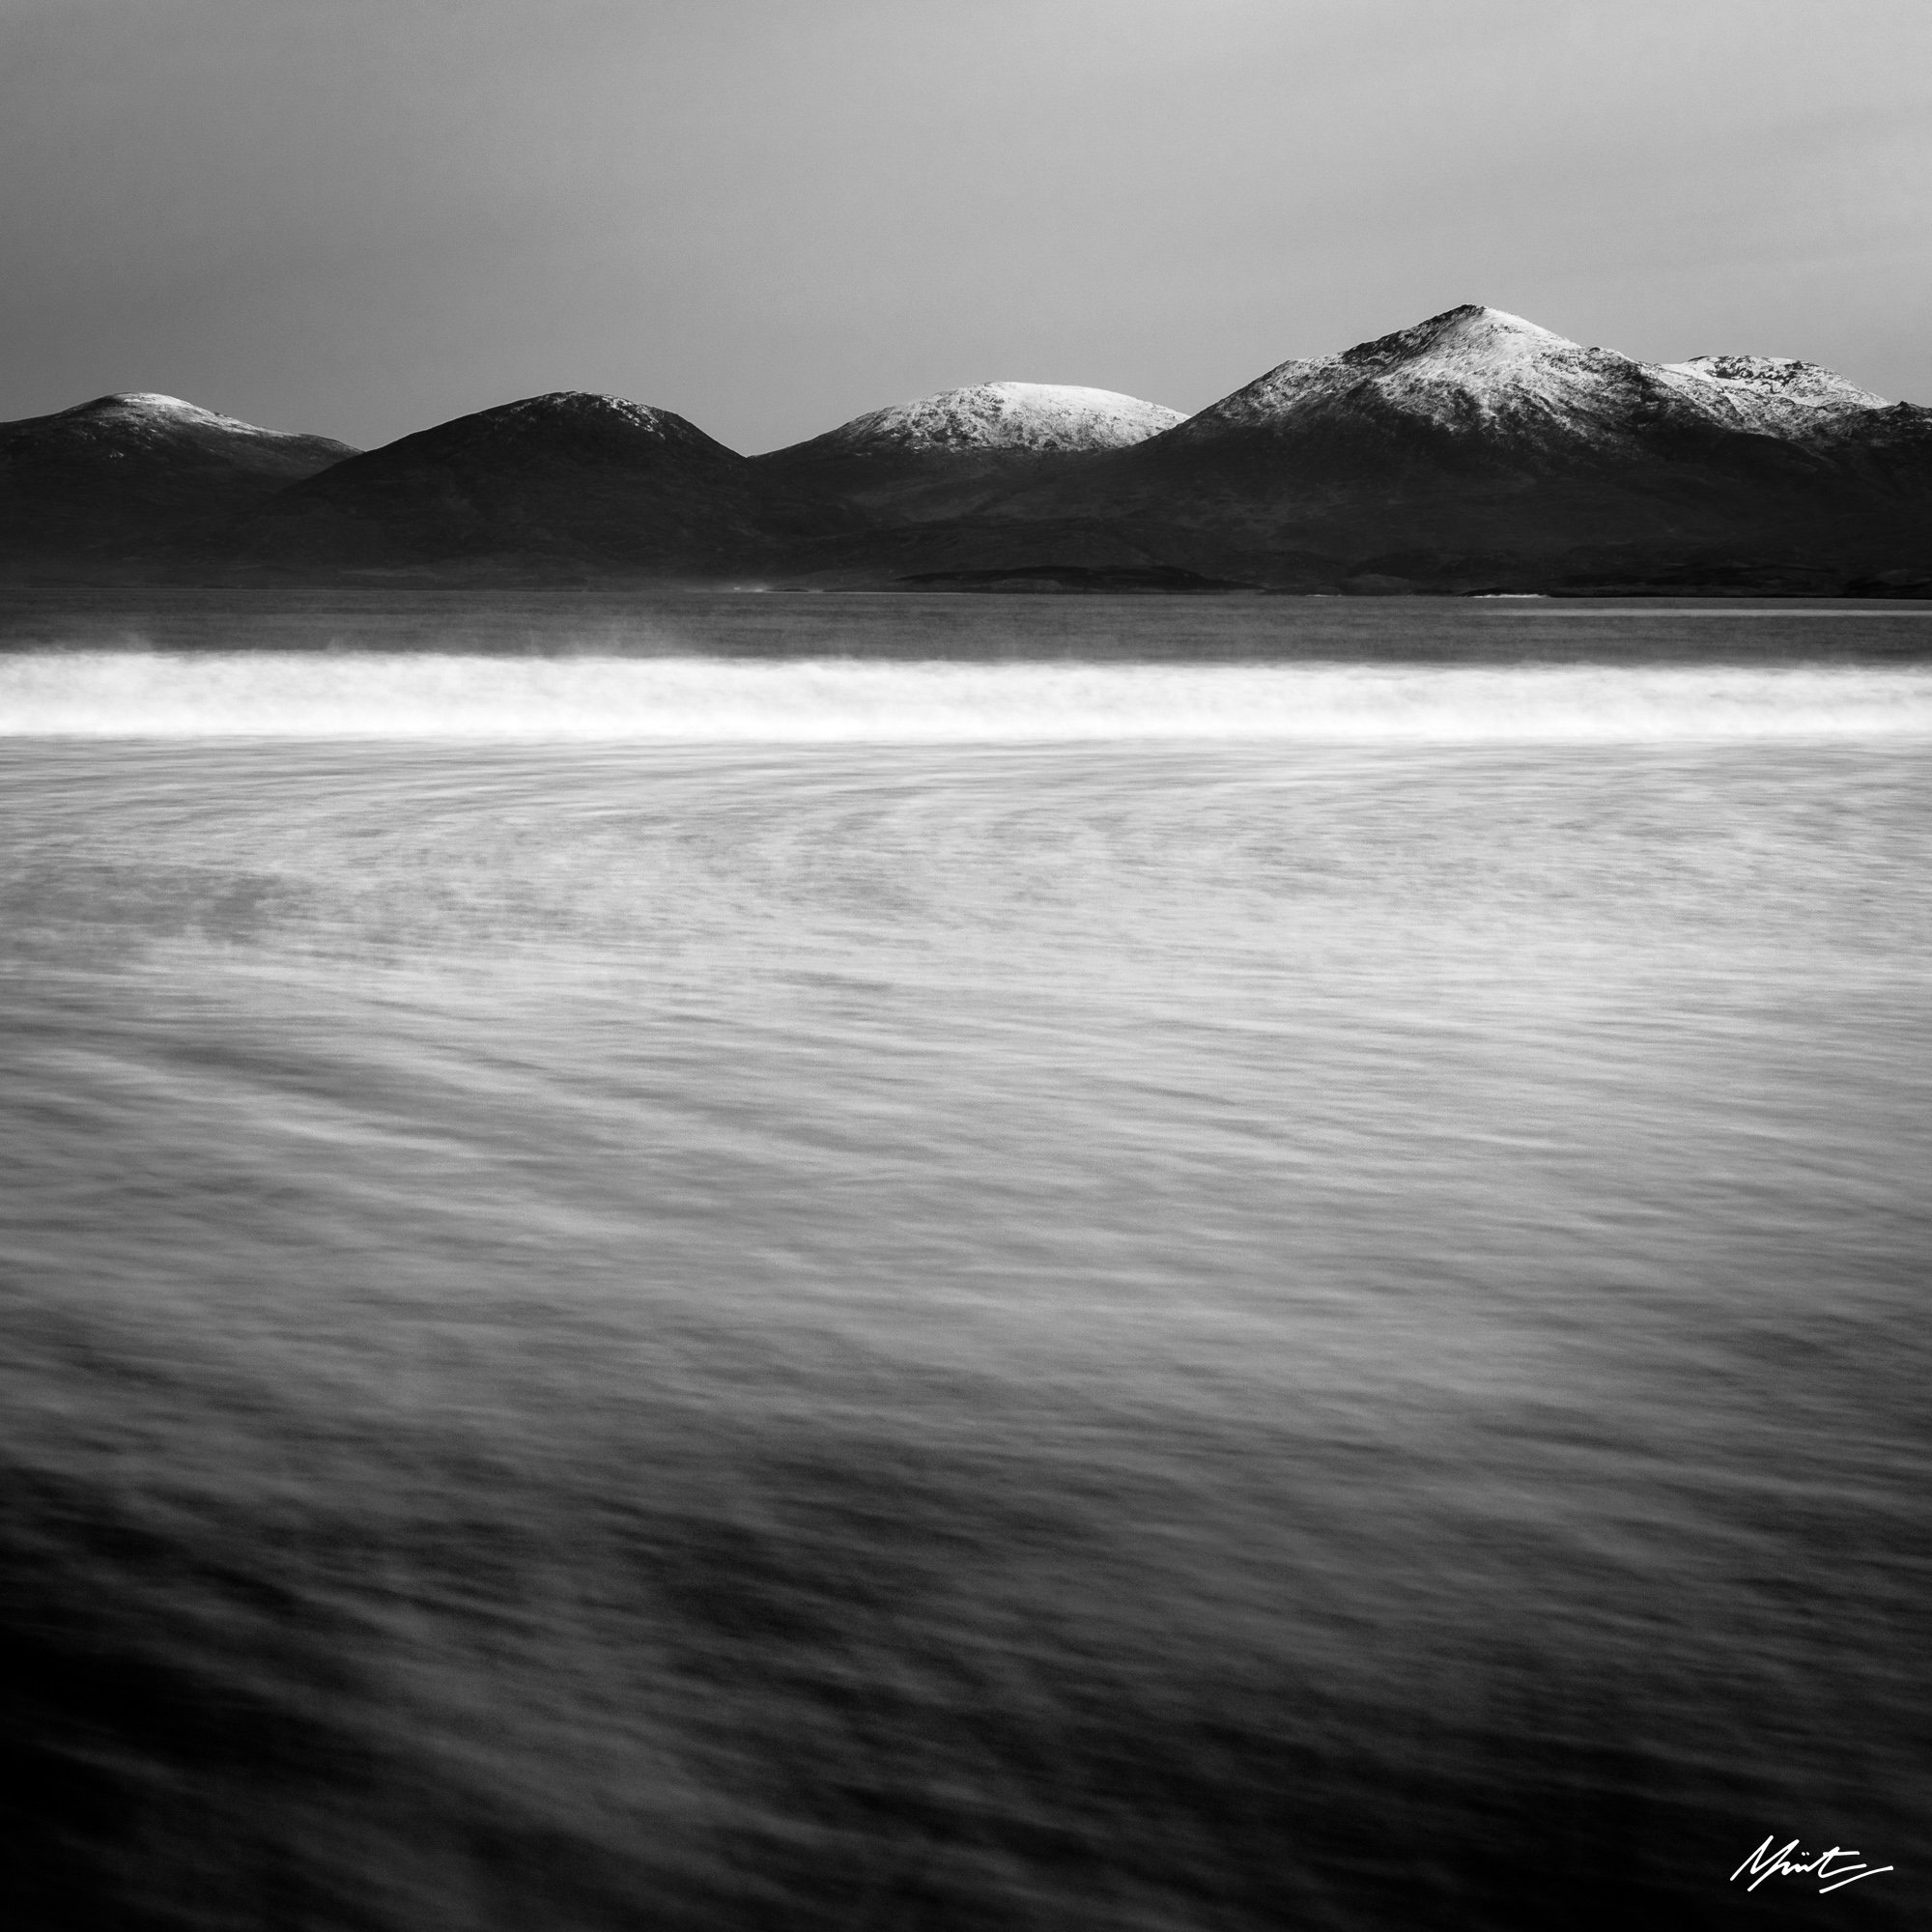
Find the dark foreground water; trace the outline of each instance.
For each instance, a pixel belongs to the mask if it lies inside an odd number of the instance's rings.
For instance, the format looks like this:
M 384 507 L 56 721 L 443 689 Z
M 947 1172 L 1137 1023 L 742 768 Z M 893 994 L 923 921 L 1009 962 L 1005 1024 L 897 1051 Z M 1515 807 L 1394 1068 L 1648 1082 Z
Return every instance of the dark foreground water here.
M 1778 671 L 1210 669 L 656 666 L 15 659 L 0 681 L 3 777 L 5 1349 L 0 1368 L 10 1926 L 259 1932 L 1023 1928 L 1027 1932 L 1926 1922 L 1932 1071 L 1932 675 L 1907 668 Z M 1728 1881 L 1767 1834 L 1896 1867 L 1822 1897 L 1816 1880 Z

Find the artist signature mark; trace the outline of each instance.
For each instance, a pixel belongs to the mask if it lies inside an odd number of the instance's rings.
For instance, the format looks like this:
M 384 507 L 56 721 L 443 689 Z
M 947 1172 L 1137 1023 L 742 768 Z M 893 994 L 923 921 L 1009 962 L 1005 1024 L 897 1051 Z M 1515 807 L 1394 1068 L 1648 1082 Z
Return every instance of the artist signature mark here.
M 1747 1890 L 1755 1890 L 1766 1879 L 1776 1877 L 1818 1878 L 1820 1894 L 1833 1891 L 1861 1879 L 1896 1869 L 1890 1865 L 1875 1866 L 1861 1862 L 1862 1853 L 1834 1846 L 1818 1854 L 1805 1855 L 1796 1837 L 1780 1847 L 1774 1848 L 1774 1836 L 1769 1835 L 1731 1876 L 1732 1883 L 1748 1872 L 1753 1875 Z

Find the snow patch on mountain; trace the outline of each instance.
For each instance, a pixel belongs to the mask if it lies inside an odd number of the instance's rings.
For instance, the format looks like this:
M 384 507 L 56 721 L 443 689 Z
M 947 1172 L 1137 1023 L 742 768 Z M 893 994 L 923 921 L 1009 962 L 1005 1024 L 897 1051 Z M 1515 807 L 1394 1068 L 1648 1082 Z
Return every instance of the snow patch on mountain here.
M 131 432 L 183 430 L 213 432 L 236 438 L 314 440 L 298 433 L 273 430 L 197 406 L 181 398 L 157 392 L 118 392 L 94 399 L 44 419 L 125 429 Z
M 146 454 L 163 460 L 187 452 L 231 457 L 249 466 L 279 468 L 291 461 L 305 463 L 310 470 L 321 466 L 310 457 L 330 461 L 355 453 L 351 446 L 331 439 L 266 428 L 159 392 L 116 392 L 40 417 L 0 424 L 0 445 L 19 450 L 35 448 L 128 455 Z
M 1188 443 L 1231 432 L 1291 431 L 1325 419 L 1375 417 L 1480 437 L 1498 447 L 1585 442 L 1603 446 L 1632 444 L 1648 430 L 1673 421 L 1685 427 L 1712 424 L 1787 439 L 1800 438 L 1886 403 L 1828 370 L 1792 359 L 1737 355 L 1704 356 L 1678 364 L 1654 365 L 1597 347 L 1583 346 L 1505 311 L 1470 304 L 1336 355 L 1289 361 L 1190 419 L 1179 440 Z
M 223 416 L 175 396 L 155 392 L 119 392 L 99 397 L 65 412 L 71 414 L 100 414 L 118 412 L 174 413 L 225 422 L 235 422 L 240 419 Z
M 1701 356 L 1657 367 L 1657 376 L 1675 384 L 1686 400 L 1726 425 L 1761 434 L 1803 437 L 1889 408 L 1887 400 L 1820 366 L 1797 359 L 1732 355 Z
M 801 447 L 886 453 L 932 449 L 1054 452 L 1111 449 L 1136 444 L 1185 420 L 1184 412 L 1112 391 L 1083 386 L 998 382 L 951 390 L 876 411 L 855 419 Z
M 594 392 L 561 391 L 542 394 L 491 408 L 469 417 L 455 419 L 457 423 L 595 428 L 639 433 L 659 440 L 682 440 L 689 433 L 703 434 L 673 412 L 619 397 Z
M 1368 410 L 1382 418 L 1400 417 L 1464 432 L 1546 431 L 1580 419 L 1608 434 L 1634 387 L 1641 386 L 1643 365 L 1601 349 L 1583 347 L 1509 312 L 1469 304 L 1335 355 L 1289 361 L 1191 419 L 1187 435 L 1285 427 L 1314 415 Z
M 1662 370 L 1731 388 L 1776 396 L 1792 402 L 1819 407 L 1886 408 L 1887 400 L 1816 364 L 1793 358 L 1732 355 L 1698 356 L 1683 362 L 1659 365 Z

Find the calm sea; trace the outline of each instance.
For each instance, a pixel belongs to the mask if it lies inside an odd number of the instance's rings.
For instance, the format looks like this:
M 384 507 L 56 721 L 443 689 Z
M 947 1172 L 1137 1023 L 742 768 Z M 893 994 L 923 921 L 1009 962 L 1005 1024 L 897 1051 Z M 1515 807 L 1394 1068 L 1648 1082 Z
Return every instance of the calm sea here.
M 810 599 L 814 657 L 790 658 L 774 598 L 754 641 L 694 651 L 689 624 L 503 633 L 374 621 L 264 655 L 139 646 L 246 642 L 242 604 L 27 631 L 1 666 L 0 1430 L 11 1926 L 137 1932 L 1129 1932 L 1927 1922 L 1932 1200 L 1932 612 L 1350 610 L 1255 605 Z M 1822 1897 L 1815 1877 L 1730 1878 L 1768 1836 L 1892 1867 Z

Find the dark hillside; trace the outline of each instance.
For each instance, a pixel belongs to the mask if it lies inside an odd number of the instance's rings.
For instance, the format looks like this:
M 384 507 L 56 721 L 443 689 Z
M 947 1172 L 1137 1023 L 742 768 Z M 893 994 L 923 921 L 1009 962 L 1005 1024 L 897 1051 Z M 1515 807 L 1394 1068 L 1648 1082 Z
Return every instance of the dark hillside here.
M 274 568 L 298 575 L 362 568 L 496 567 L 540 575 L 614 569 L 700 576 L 729 570 L 760 555 L 770 545 L 745 460 L 669 412 L 600 395 L 561 391 L 500 406 L 402 439 L 288 490 L 227 535 L 217 560 Z
M 243 514 L 280 490 L 356 454 L 351 446 L 328 439 L 266 430 L 163 395 L 132 393 L 104 396 L 52 414 L 0 424 L 0 577 L 114 577 L 138 568 L 148 553 L 216 522 Z

